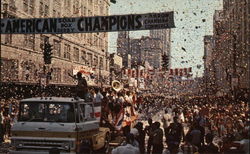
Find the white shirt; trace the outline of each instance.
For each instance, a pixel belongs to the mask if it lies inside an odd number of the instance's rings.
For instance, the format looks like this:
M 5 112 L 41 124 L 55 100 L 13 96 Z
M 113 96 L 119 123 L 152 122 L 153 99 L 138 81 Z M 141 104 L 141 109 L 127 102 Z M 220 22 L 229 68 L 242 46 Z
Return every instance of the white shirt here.
M 118 97 L 117 103 L 120 104 L 124 103 L 124 99 L 121 95 L 120 97 Z
M 95 97 L 94 100 L 95 102 L 100 103 L 102 102 L 103 96 L 100 92 L 98 92 Z
M 135 147 L 130 144 L 127 144 L 123 146 L 118 146 L 118 147 L 112 150 L 111 154 L 140 154 L 139 148 L 137 147 Z

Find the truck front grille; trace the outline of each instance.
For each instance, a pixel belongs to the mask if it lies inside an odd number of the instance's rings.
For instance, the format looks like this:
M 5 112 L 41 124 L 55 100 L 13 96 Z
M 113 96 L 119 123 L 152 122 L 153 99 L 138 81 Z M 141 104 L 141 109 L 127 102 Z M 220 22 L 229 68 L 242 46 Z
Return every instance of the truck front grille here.
M 42 140 L 20 139 L 14 139 L 16 140 L 12 140 L 12 142 L 17 149 L 38 149 L 49 150 L 53 148 L 56 148 L 60 150 L 65 150 L 67 151 L 74 146 L 70 141 L 66 141 L 52 140 Z

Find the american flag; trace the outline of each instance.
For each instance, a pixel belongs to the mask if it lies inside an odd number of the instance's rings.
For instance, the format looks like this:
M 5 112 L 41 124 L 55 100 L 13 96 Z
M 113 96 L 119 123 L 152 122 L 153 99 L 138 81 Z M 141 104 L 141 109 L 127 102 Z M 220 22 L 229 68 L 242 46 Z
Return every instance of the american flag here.
M 120 109 L 122 110 L 120 111 L 115 122 L 115 127 L 118 131 L 119 130 L 123 127 L 122 126 L 124 118 L 124 109 Z

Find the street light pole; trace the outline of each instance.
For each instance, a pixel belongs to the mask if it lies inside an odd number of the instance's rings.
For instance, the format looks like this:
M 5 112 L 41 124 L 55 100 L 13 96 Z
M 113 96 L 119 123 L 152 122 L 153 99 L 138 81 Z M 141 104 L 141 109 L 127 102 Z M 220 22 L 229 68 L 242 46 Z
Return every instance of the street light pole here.
M 99 75 L 98 79 L 100 80 L 98 80 L 101 87 L 102 88 L 103 87 L 102 83 L 102 79 L 101 68 L 101 62 L 99 65 Z

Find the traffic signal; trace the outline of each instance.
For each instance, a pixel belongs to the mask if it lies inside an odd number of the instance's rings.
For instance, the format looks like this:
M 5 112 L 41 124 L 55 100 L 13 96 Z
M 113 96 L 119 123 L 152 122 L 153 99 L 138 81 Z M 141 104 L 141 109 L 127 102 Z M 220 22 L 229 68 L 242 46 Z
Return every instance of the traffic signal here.
M 163 70 L 168 70 L 169 68 L 169 57 L 168 54 L 167 56 L 165 52 L 162 56 L 162 66 Z
M 44 63 L 47 64 L 51 64 L 52 52 L 52 45 L 47 42 L 46 42 L 44 46 Z

